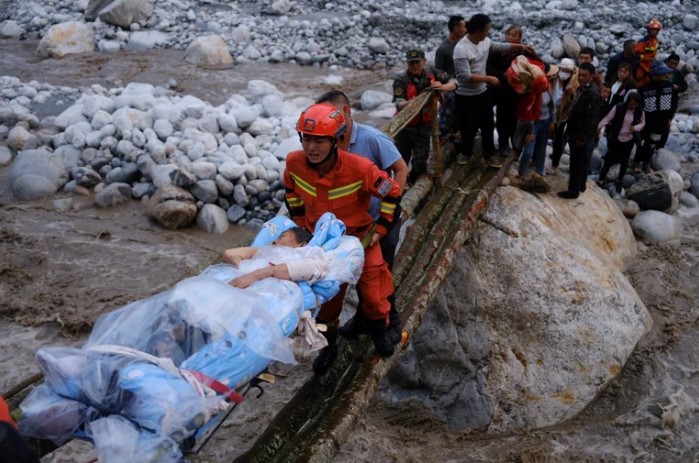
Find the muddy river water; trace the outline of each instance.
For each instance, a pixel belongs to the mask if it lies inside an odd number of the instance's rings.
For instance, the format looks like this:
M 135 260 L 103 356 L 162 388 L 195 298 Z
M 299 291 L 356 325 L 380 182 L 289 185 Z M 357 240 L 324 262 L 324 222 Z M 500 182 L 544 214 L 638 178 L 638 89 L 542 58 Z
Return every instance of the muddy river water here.
M 386 384 L 335 461 L 416 462 L 432 461 L 523 462 L 615 461 L 624 462 L 699 462 L 699 324 L 699 216 L 684 217 L 685 234 L 680 248 L 640 246 L 639 258 L 629 266 L 629 276 L 654 318 L 654 330 L 643 339 L 621 373 L 586 410 L 573 419 L 554 428 L 495 436 L 483 430 L 451 431 L 418 403 L 394 403 Z M 154 294 L 216 259 L 222 249 L 247 242 L 251 236 L 250 230 L 233 226 L 223 235 L 208 234 L 194 228 L 173 232 L 161 229 L 145 218 L 144 207 L 139 201 L 106 210 L 92 208 L 90 198 L 63 194 L 41 201 L 20 203 L 13 198 L 7 180 L 8 168 L 0 170 L 0 393 L 36 371 L 32 359 L 34 351 L 43 344 L 79 344 L 98 315 L 126 303 Z M 342 75 L 342 88 L 355 97 L 367 88 L 390 89 L 387 75 L 364 71 L 315 69 L 286 65 L 255 64 L 215 70 L 200 70 L 184 62 L 181 50 L 156 50 L 144 53 L 97 54 L 42 61 L 34 59 L 35 42 L 0 41 L 0 75 L 14 75 L 26 82 L 31 80 L 84 88 L 96 83 L 109 88 L 135 81 L 167 86 L 175 78 L 177 90 L 220 105 L 230 94 L 244 90 L 249 79 L 258 78 L 272 82 L 289 97 L 315 97 L 328 88 L 327 75 Z M 309 361 L 304 361 L 283 375 L 260 399 L 247 400 L 195 461 L 230 461 L 245 450 L 310 373 Z M 85 461 L 84 453 L 68 451 L 50 461 Z M 694 166 L 685 166 L 688 172 L 698 169 Z

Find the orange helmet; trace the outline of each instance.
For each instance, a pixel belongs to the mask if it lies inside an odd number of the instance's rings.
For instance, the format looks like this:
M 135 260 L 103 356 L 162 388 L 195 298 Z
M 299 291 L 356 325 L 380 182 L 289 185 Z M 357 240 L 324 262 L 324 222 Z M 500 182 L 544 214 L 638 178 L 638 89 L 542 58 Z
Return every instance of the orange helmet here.
M 326 104 L 314 104 L 301 113 L 297 125 L 297 131 L 301 134 L 305 134 L 317 136 L 331 137 L 337 139 L 343 135 L 347 129 L 345 118 L 342 112 L 333 106 Z
M 657 19 L 653 19 L 648 23 L 647 28 L 648 29 L 654 29 L 658 30 L 662 29 L 662 25 Z

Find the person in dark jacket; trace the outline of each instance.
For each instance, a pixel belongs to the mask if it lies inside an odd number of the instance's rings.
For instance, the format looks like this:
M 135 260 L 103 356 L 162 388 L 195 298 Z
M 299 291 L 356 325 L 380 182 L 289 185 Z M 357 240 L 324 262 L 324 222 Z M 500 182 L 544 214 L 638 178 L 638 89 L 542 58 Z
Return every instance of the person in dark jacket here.
M 608 148 L 598 181 L 600 187 L 604 186 L 607 174 L 612 165 L 619 163 L 620 167 L 619 174 L 615 183 L 616 193 L 622 193 L 622 181 L 627 168 L 631 152 L 634 146 L 634 137 L 640 133 L 645 125 L 645 120 L 643 108 L 643 101 L 638 91 L 632 90 L 627 95 L 624 101 L 615 105 L 598 125 L 598 129 L 605 127 L 606 134 L 608 141 Z
M 651 172 L 650 163 L 653 153 L 658 149 L 664 147 L 669 133 L 671 121 L 678 107 L 678 94 L 674 90 L 670 77 L 672 70 L 661 62 L 655 62 L 650 69 L 651 80 L 639 90 L 644 101 L 644 108 L 646 120 L 646 125 L 642 134 L 643 142 L 642 147 L 635 157 L 634 162 L 642 164 L 643 172 Z
M 632 38 L 624 42 L 623 47 L 623 51 L 611 57 L 607 65 L 607 71 L 604 78 L 605 83 L 611 86 L 618 78 L 617 72 L 620 64 L 627 63 L 630 67 L 631 72 L 630 75 L 631 77 L 635 76 L 639 63 L 635 52 L 636 42 Z
M 668 67 L 672 70 L 672 74 L 670 79 L 673 85 L 673 88 L 678 94 L 686 92 L 688 89 L 688 85 L 686 81 L 684 72 L 680 69 L 678 69 L 680 61 L 679 55 L 673 53 L 668 56 L 664 61 L 667 67 Z
M 591 63 L 584 63 L 579 66 L 578 81 L 580 85 L 573 101 L 570 116 L 567 123 L 567 135 L 570 153 L 570 173 L 567 191 L 558 192 L 558 196 L 567 199 L 576 199 L 580 193 L 586 190 L 587 173 L 590 161 L 591 147 L 597 136 L 597 125 L 600 119 L 600 113 L 603 102 L 601 97 L 593 83 L 595 68 Z

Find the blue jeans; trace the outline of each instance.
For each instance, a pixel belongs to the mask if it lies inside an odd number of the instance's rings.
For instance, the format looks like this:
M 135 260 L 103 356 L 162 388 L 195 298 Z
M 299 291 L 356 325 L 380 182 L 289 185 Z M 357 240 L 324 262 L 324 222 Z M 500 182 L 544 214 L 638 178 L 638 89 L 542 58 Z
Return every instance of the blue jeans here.
M 524 176 L 527 172 L 532 157 L 534 157 L 536 165 L 536 172 L 541 175 L 544 175 L 545 156 L 548 137 L 548 129 L 551 122 L 550 118 L 539 120 L 534 123 L 534 141 L 523 146 L 518 170 L 519 176 Z

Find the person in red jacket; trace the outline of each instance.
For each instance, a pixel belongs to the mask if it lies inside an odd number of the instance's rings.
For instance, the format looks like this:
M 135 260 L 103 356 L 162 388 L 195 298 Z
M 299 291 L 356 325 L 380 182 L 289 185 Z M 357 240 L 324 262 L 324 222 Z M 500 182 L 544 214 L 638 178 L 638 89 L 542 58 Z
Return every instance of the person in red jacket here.
M 286 192 L 286 202 L 291 217 L 298 226 L 314 231 L 316 223 L 323 213 L 331 212 L 346 225 L 348 234 L 358 237 L 365 245 L 365 263 L 357 288 L 361 295 L 363 303 L 361 307 L 377 353 L 384 358 L 393 355 L 394 347 L 387 329 L 389 312 L 391 305 L 388 298 L 394 291 L 392 276 L 383 258 L 379 242 L 391 226 L 394 214 L 398 213 L 401 189 L 399 185 L 369 159 L 338 149 L 339 138 L 346 132 L 347 126 L 342 112 L 330 104 L 315 104 L 306 109 L 300 116 L 297 126 L 303 150 L 288 153 L 283 179 Z M 318 322 L 328 325 L 327 337 L 329 345 L 323 349 L 313 364 L 315 372 L 322 375 L 330 368 L 337 354 L 336 338 L 338 321 L 344 299 L 345 285 L 336 297 L 322 306 L 317 317 Z M 381 199 L 378 221 L 374 222 L 369 210 L 372 195 Z

